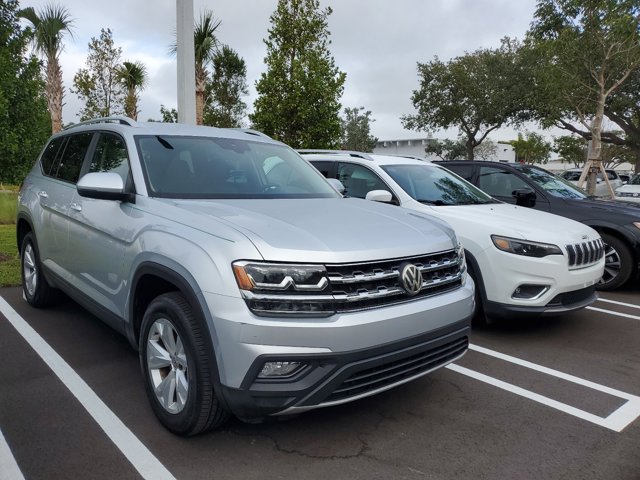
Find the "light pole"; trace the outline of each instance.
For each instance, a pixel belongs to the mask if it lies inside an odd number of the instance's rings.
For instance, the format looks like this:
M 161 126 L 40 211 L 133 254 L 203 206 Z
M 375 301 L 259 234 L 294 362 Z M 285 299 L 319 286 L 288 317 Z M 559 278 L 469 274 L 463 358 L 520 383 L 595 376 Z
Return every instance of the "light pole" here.
M 177 72 L 177 100 L 178 122 L 195 125 L 196 121 L 195 78 L 194 28 L 194 15 L 193 0 L 176 0 L 177 13 L 176 18 Z

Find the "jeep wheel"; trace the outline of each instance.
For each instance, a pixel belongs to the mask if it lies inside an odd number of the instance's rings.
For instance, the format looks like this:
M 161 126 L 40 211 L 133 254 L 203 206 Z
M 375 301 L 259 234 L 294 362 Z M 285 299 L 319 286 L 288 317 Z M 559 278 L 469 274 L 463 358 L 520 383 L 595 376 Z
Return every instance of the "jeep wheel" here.
M 140 361 L 145 380 L 146 392 L 155 414 L 165 427 L 176 434 L 187 436 L 201 433 L 221 425 L 230 416 L 216 396 L 213 385 L 213 376 L 212 351 L 206 348 L 205 331 L 182 294 L 174 292 L 161 295 L 151 302 L 144 315 L 139 343 Z
M 597 286 L 597 290 L 606 291 L 615 289 L 625 284 L 632 274 L 632 256 L 630 251 L 623 241 L 614 236 L 604 233 L 601 235 L 605 246 L 605 267 L 603 275 Z
M 22 287 L 25 299 L 31 305 L 38 308 L 42 308 L 48 306 L 54 298 L 54 290 L 48 283 L 42 272 L 41 264 L 37 247 L 34 238 L 33 233 L 29 232 L 25 236 L 22 241 L 21 250 L 21 263 Z

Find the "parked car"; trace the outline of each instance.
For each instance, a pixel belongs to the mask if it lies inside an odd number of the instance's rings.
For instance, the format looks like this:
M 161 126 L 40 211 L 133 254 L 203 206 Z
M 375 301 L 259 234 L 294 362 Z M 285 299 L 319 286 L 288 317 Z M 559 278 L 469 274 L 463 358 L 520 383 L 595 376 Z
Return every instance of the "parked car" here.
M 635 174 L 626 184 L 616 190 L 616 200 L 626 201 L 629 202 L 640 203 L 640 174 Z
M 618 175 L 623 185 L 624 185 L 628 184 L 631 179 L 633 175 L 624 173 L 623 173 L 618 174 Z
M 602 173 L 597 173 L 596 182 L 595 196 L 606 197 L 611 197 L 611 193 L 606 183 L 603 178 Z M 575 168 L 566 170 L 560 174 L 561 177 L 577 186 L 582 172 L 582 168 Z M 614 192 L 623 185 L 623 181 L 614 169 L 605 169 L 607 177 L 614 191 Z M 586 182 L 584 182 L 582 188 L 586 190 Z
M 116 117 L 76 125 L 51 137 L 20 190 L 16 237 L 21 255 L 24 297 L 33 307 L 45 307 L 61 289 L 125 336 L 139 353 L 146 391 L 155 414 L 169 430 L 186 436 L 218 426 L 232 413 L 243 419 L 296 413 L 355 400 L 405 383 L 459 358 L 467 350 L 475 287 L 467 275 L 464 253 L 452 229 L 443 222 L 386 205 L 341 197 L 317 171 L 287 146 L 255 131 L 140 122 Z
M 345 186 L 345 195 L 390 202 L 410 210 L 429 214 L 446 221 L 454 228 L 463 245 L 470 273 L 475 281 L 479 308 L 476 317 L 481 320 L 505 319 L 517 321 L 526 316 L 555 315 L 580 309 L 593 303 L 596 299 L 595 285 L 602 277 L 604 266 L 604 247 L 599 234 L 590 227 L 566 218 L 503 203 L 495 200 L 464 180 L 445 169 L 430 162 L 401 157 L 353 152 L 300 151 L 306 159 L 328 177 L 337 179 Z
M 596 288 L 602 290 L 611 290 L 619 287 L 637 275 L 640 259 L 640 205 L 615 201 L 589 198 L 586 193 L 569 182 L 537 166 L 509 163 L 456 160 L 457 161 L 437 162 L 466 179 L 490 195 L 504 202 L 521 205 L 567 217 L 590 226 L 599 232 L 606 246 L 604 275 Z

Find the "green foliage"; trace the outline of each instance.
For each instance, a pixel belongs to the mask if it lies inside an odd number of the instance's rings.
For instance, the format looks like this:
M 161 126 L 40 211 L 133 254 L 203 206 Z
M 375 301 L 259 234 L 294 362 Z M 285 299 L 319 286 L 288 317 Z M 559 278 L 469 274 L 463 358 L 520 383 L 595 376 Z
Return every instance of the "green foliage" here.
M 20 264 L 19 255 L 17 251 L 16 236 L 16 225 L 0 225 L 0 287 L 15 286 L 20 285 L 21 281 Z
M 579 136 L 571 135 L 565 135 L 554 138 L 553 151 L 559 154 L 563 163 L 572 163 L 577 168 L 583 166 L 586 160 L 587 142 L 585 139 Z
M 499 49 L 481 49 L 453 59 L 445 63 L 436 57 L 430 63 L 417 63 L 421 87 L 413 92 L 412 101 L 418 113 L 402 117 L 403 126 L 409 129 L 430 131 L 455 127 L 459 129 L 464 137 L 468 159 L 474 159 L 474 148 L 481 144 L 490 132 L 510 123 L 518 123 L 522 116 L 521 101 L 527 89 L 525 70 L 521 64 L 523 59 L 519 53 L 520 46 L 516 41 L 504 39 Z
M 330 43 L 327 18 L 332 12 L 331 8 L 320 9 L 318 0 L 279 0 L 276 10 L 272 16 L 269 37 L 265 42 L 267 49 L 266 63 L 268 72 L 262 74 L 256 85 L 258 96 L 254 104 L 254 112 L 250 117 L 255 128 L 296 148 L 334 148 L 340 146 L 341 124 L 339 113 L 341 109 L 340 98 L 343 91 L 346 75 L 337 68 L 329 50 Z
M 442 160 L 450 160 L 465 159 L 466 154 L 467 152 L 465 143 L 459 140 L 454 141 L 449 139 L 439 140 L 433 139 L 428 141 L 425 151 L 426 155 L 434 155 L 438 157 Z
M 638 87 L 640 83 L 640 10 L 637 0 L 539 0 L 527 43 L 529 54 L 537 63 L 536 68 L 531 70 L 535 86 L 529 98 L 531 112 L 545 126 L 556 126 L 578 134 L 593 142 L 592 156 L 599 159 L 602 142 L 628 146 L 635 151 L 636 158 L 640 158 L 640 117 L 638 113 Z M 625 132 L 624 136 L 602 131 L 604 114 Z
M 363 106 L 358 108 L 345 108 L 344 112 L 345 116 L 342 120 L 343 137 L 342 140 L 342 148 L 348 150 L 367 152 L 372 152 L 377 143 L 378 139 L 370 134 L 370 129 L 371 123 L 376 120 L 371 119 L 371 111 L 365 111 Z
M 101 29 L 100 38 L 93 37 L 89 43 L 89 51 L 86 63 L 87 67 L 79 70 L 74 77 L 73 81 L 75 92 L 84 103 L 84 107 L 80 110 L 81 121 L 102 117 L 117 115 L 124 113 L 123 107 L 125 95 L 124 87 L 117 81 L 117 72 L 120 67 L 121 48 L 115 46 L 111 29 Z
M 546 141 L 542 135 L 534 132 L 527 132 L 525 137 L 519 133 L 518 136 L 518 140 L 512 141 L 511 144 L 514 148 L 516 152 L 516 156 L 517 160 L 529 164 L 536 164 L 534 163 L 545 164 L 548 162 L 552 150 L 551 143 Z
M 4 191 L 0 190 L 0 224 L 8 224 L 15 223 L 16 219 L 17 211 L 17 193 Z
M 138 93 L 145 88 L 147 81 L 147 73 L 145 65 L 139 61 L 134 62 L 124 61 L 122 65 L 116 68 L 116 81 L 125 89 L 126 95 L 124 105 L 125 115 L 137 121 L 138 107 Z
M 603 163 L 606 168 L 614 168 L 624 163 L 635 163 L 635 154 L 633 150 L 626 145 L 603 144 L 601 153 Z
M 40 75 L 40 64 L 34 56 L 26 56 L 30 32 L 21 29 L 17 18 L 18 2 L 14 0 L 0 2 L 0 182 L 20 183 L 35 161 L 51 130 L 50 118 L 47 112 L 44 91 L 44 83 Z
M 161 122 L 168 123 L 177 123 L 178 119 L 178 114 L 176 109 L 175 108 L 169 109 L 167 108 L 163 105 L 160 106 L 160 111 L 162 118 Z
M 241 127 L 246 113 L 247 105 L 242 101 L 242 97 L 248 94 L 248 88 L 246 80 L 246 63 L 230 46 L 224 45 L 214 56 L 212 63 L 213 73 L 211 81 L 207 82 L 206 88 L 203 124 L 226 128 L 234 128 Z

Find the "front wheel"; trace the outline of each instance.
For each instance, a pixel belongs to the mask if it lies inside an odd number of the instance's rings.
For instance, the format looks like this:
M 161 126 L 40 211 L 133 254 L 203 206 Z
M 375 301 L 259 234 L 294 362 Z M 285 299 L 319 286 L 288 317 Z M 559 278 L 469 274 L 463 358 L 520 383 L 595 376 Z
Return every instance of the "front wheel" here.
M 155 414 L 165 427 L 176 434 L 187 436 L 201 433 L 219 426 L 230 416 L 218 400 L 213 385 L 212 358 L 213 352 L 206 347 L 210 342 L 205 342 L 206 331 L 194 314 L 191 307 L 182 294 L 175 292 L 160 295 L 152 301 L 145 312 L 142 324 L 139 345 L 140 359 L 147 395 Z
M 55 291 L 48 283 L 42 272 L 42 267 L 38 250 L 33 233 L 29 231 L 22 240 L 20 255 L 22 280 L 22 286 L 24 297 L 29 304 L 35 307 L 40 308 L 48 306 L 52 301 L 55 296 Z
M 616 237 L 609 234 L 604 233 L 600 235 L 605 245 L 605 267 L 603 275 L 596 287 L 598 290 L 605 291 L 616 289 L 628 281 L 633 271 L 633 258 L 630 250 L 625 243 Z

